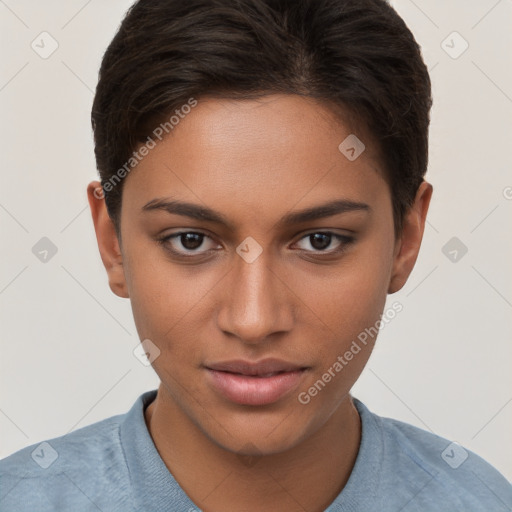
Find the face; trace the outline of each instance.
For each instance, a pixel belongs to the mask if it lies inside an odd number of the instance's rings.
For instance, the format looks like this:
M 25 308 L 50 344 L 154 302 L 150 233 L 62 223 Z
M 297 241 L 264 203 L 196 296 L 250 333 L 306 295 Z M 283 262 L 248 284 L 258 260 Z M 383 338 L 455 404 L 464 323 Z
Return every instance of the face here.
M 344 356 L 365 329 L 375 325 L 383 311 L 387 293 L 401 288 L 414 264 L 423 228 L 405 228 L 406 244 L 394 238 L 391 196 L 372 143 L 362 133 L 355 133 L 367 147 L 356 160 L 348 159 L 337 146 L 354 131 L 324 105 L 298 96 L 272 95 L 255 101 L 204 99 L 133 169 L 124 182 L 121 216 L 121 247 L 115 258 L 116 239 L 100 199 L 92 206 L 100 248 L 113 291 L 130 299 L 140 340 L 149 339 L 160 352 L 152 364 L 161 381 L 165 401 L 218 445 L 235 452 L 248 443 L 257 447 L 260 453 L 275 453 L 292 447 L 311 436 L 348 403 L 347 395 L 366 364 L 375 340 L 370 337 L 349 360 Z M 428 207 L 428 196 L 415 211 L 421 222 Z

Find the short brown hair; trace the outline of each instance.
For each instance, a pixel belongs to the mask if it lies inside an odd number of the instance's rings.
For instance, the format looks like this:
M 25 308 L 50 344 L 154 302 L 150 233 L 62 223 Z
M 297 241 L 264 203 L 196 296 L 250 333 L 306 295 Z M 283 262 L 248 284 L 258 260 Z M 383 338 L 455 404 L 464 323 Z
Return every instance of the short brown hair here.
M 273 93 L 298 94 L 315 98 L 343 108 L 362 123 L 378 144 L 391 194 L 396 235 L 401 233 L 404 214 L 412 204 L 427 167 L 429 114 L 432 103 L 430 79 L 419 46 L 402 19 L 385 0 L 139 0 L 129 10 L 103 57 L 92 112 L 96 159 L 108 211 L 119 233 L 123 181 L 116 186 L 105 187 L 160 121 L 194 98 L 205 96 L 246 99 Z

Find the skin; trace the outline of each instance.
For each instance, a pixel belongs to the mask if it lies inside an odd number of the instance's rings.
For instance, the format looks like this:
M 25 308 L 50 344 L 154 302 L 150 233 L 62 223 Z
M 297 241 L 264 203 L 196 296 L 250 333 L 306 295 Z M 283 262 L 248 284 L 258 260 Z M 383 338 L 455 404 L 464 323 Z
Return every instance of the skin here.
M 120 242 L 102 199 L 93 194 L 100 182 L 89 183 L 88 195 L 100 252 L 113 293 L 130 300 L 140 340 L 150 339 L 161 351 L 152 364 L 161 381 L 156 400 L 145 410 L 146 425 L 163 460 L 178 482 L 197 505 L 206 511 L 324 511 L 343 488 L 355 463 L 361 436 L 360 419 L 349 392 L 367 362 L 376 339 L 371 340 L 307 405 L 298 401 L 299 392 L 308 390 L 366 328 L 375 325 L 383 311 L 387 295 L 402 288 L 416 263 L 433 186 L 423 181 L 405 218 L 402 236 L 394 238 L 391 193 L 382 172 L 375 144 L 363 133 L 357 132 L 326 105 L 299 96 L 273 95 L 251 101 L 204 98 L 163 141 L 158 143 L 124 180 Z M 273 404 L 261 406 L 237 405 L 220 396 L 208 383 L 204 364 L 233 359 L 257 361 L 270 356 L 308 367 L 296 389 Z M 159 210 L 142 211 L 142 207 L 155 198 L 171 198 L 215 209 L 233 224 L 228 227 Z M 283 215 L 341 198 L 368 204 L 369 210 L 351 211 L 293 225 L 278 224 Z M 367 147 L 360 157 L 350 162 L 337 148 L 350 133 L 356 133 Z M 235 250 L 250 235 L 264 250 L 251 264 L 242 259 Z M 208 235 L 193 246 L 176 237 L 161 245 L 158 239 L 184 230 Z M 345 245 L 334 237 L 315 242 L 308 236 L 322 231 L 354 237 L 354 242 Z M 173 257 L 165 247 L 196 256 Z

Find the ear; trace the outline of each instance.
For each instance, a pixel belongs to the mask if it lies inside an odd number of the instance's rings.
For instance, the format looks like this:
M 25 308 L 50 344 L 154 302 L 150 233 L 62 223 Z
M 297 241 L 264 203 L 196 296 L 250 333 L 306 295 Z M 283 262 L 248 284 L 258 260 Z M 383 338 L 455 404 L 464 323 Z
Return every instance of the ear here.
M 404 218 L 402 233 L 395 246 L 395 252 L 388 293 L 394 293 L 400 290 L 405 284 L 416 262 L 422 240 L 426 218 L 433 190 L 432 184 L 423 181 L 419 187 L 416 195 L 414 203 L 407 212 Z
M 92 181 L 87 188 L 87 193 L 97 239 L 98 246 L 102 260 L 108 275 L 109 285 L 113 293 L 123 298 L 128 298 L 129 296 L 124 272 L 122 254 L 116 231 L 113 222 L 108 214 L 101 184 L 99 181 Z

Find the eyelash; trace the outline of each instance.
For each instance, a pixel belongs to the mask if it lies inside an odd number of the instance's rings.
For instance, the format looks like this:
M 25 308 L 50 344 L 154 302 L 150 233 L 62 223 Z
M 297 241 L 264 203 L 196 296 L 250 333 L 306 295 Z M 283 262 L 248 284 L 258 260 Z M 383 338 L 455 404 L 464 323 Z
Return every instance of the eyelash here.
M 301 250 L 307 253 L 311 253 L 317 255 L 336 255 L 341 254 L 347 250 L 349 245 L 353 244 L 355 242 L 355 238 L 347 235 L 343 235 L 328 231 L 314 231 L 303 236 L 299 241 L 303 240 L 318 234 L 330 236 L 334 239 L 338 240 L 340 246 L 336 249 L 328 251 L 320 250 Z M 202 243 L 206 237 L 212 239 L 207 234 L 195 231 L 182 231 L 161 238 L 157 240 L 166 250 L 175 256 L 185 258 L 192 258 L 198 256 L 202 256 L 217 249 L 214 249 L 200 253 L 188 252 L 190 253 L 183 253 L 172 248 L 169 244 L 170 240 L 189 234 L 199 235 L 203 237 Z

